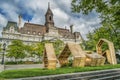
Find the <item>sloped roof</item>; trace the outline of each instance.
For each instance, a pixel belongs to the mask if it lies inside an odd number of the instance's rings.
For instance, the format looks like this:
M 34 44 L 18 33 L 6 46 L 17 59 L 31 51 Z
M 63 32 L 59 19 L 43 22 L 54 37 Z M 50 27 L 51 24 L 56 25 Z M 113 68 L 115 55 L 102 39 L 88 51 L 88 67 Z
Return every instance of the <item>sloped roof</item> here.
M 20 29 L 20 33 L 27 34 L 28 34 L 28 31 L 30 35 L 31 34 L 35 33 L 36 36 L 36 34 L 39 35 L 43 35 L 46 31 L 46 27 L 43 25 L 36 24 L 30 23 L 26 23 L 23 25 L 25 26 Z
M 15 29 L 16 31 L 18 29 L 17 24 L 17 23 L 12 21 L 8 21 L 7 25 L 6 26 L 5 28 L 4 26 L 4 30 L 9 29 L 12 25 Z
M 71 34 L 72 33 L 68 30 L 70 29 L 58 28 L 58 33 L 62 36 L 66 38 L 74 39 L 75 37 L 73 33 Z
M 58 60 L 56 58 L 55 51 L 53 47 L 53 44 L 51 43 L 46 43 L 45 45 L 45 49 L 46 55 L 48 58 L 48 60 Z
M 50 10 L 50 5 L 48 5 L 48 7 L 47 11 L 45 15 L 49 14 L 53 15 L 51 8 Z

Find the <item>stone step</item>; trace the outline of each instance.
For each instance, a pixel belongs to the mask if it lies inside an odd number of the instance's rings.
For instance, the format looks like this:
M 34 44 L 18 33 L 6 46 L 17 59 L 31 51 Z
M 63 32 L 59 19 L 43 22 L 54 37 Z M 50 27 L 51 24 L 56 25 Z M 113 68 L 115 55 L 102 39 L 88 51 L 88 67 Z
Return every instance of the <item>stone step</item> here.
M 96 74 L 92 75 L 94 74 L 88 76 L 86 75 L 81 77 L 77 77 L 66 79 L 61 79 L 64 80 L 93 80 L 91 79 L 99 80 L 98 78 L 109 76 L 118 75 L 119 74 L 120 76 L 120 71 L 118 72 L 105 73 L 103 74 L 104 73 L 100 74 Z M 97 79 L 95 79 L 95 78 L 96 78 Z
M 115 74 L 119 74 L 120 72 L 120 71 L 113 70 L 115 71 L 112 70 L 108 71 L 110 70 L 105 71 L 107 70 L 103 71 L 96 71 L 95 73 L 95 71 L 88 73 L 84 73 L 79 75 L 67 76 L 65 77 L 67 78 L 62 80 L 78 80 L 89 79 L 98 77 L 111 75 Z M 104 74 L 105 73 L 107 74 Z M 68 78 L 70 79 L 67 79 Z
M 85 72 L 73 73 L 65 74 L 53 75 L 47 76 L 33 77 L 24 78 L 18 79 L 14 79 L 17 80 L 86 80 L 95 79 L 103 77 L 116 75 L 120 74 L 120 69 L 111 69 L 109 70 L 103 70 L 95 71 Z M 77 79 L 74 79 L 75 78 Z
M 90 79 L 91 80 L 120 80 L 120 74 L 116 74 L 118 75 L 109 76 L 103 77 L 102 78 Z

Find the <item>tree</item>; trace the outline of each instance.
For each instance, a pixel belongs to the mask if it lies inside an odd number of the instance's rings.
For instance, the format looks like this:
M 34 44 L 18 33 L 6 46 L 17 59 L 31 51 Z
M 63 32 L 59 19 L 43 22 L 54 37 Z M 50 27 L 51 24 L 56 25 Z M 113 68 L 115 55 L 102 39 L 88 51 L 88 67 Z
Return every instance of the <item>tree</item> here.
M 26 54 L 25 53 L 25 48 L 23 42 L 20 40 L 14 40 L 10 43 L 12 44 L 8 46 L 8 48 L 7 53 L 8 51 L 7 57 L 11 58 L 14 57 L 15 61 L 16 63 L 17 61 L 15 60 L 20 59 L 21 59 L 25 58 Z
M 115 46 L 115 49 L 118 50 L 120 49 L 120 44 L 119 46 L 120 42 L 119 40 L 120 38 L 120 14 L 119 16 L 120 12 L 120 0 L 72 0 L 72 4 L 71 2 L 72 7 L 72 11 L 75 12 L 79 12 L 77 13 L 81 12 L 86 15 L 87 14 L 88 14 L 94 10 L 95 11 L 98 13 L 99 13 L 99 17 L 101 18 L 101 22 L 102 26 L 100 28 L 96 29 L 94 30 L 96 31 L 89 33 L 91 34 L 90 36 L 88 32 L 88 37 L 92 36 L 92 38 L 87 38 L 89 39 L 88 42 L 89 43 L 95 43 L 93 44 L 94 46 L 92 47 L 96 47 L 95 46 L 96 41 L 95 40 L 99 40 L 101 38 L 105 38 L 113 42 Z M 92 40 L 93 38 L 94 40 Z
M 94 30 L 96 31 L 93 32 L 89 32 L 87 35 L 88 40 L 86 41 L 85 42 L 87 46 L 86 45 L 86 50 L 91 50 L 96 51 L 96 45 L 98 42 L 100 38 L 104 38 L 110 40 L 111 42 L 110 34 L 109 33 L 109 29 L 105 29 L 105 27 L 101 27 Z M 107 47 L 105 44 L 103 48 L 106 49 Z
M 33 54 L 37 55 L 39 57 L 39 61 L 40 63 L 40 59 L 44 50 L 44 43 L 42 42 L 38 42 L 40 43 L 36 43 L 34 46 L 33 50 Z
M 2 51 L 1 44 L 0 45 L 0 52 Z M 0 57 L 2 56 L 0 53 Z
M 35 44 L 31 44 L 33 45 L 25 45 L 25 51 L 26 51 L 28 55 L 26 56 L 30 57 L 33 57 L 34 55 L 34 49 L 35 45 L 34 47 Z
M 60 53 L 63 49 L 64 46 L 64 42 L 58 39 L 59 40 L 57 40 L 54 42 L 53 43 L 54 49 L 55 47 L 55 52 L 57 55 L 60 54 Z
M 2 44 L 0 44 L 0 51 L 2 51 Z

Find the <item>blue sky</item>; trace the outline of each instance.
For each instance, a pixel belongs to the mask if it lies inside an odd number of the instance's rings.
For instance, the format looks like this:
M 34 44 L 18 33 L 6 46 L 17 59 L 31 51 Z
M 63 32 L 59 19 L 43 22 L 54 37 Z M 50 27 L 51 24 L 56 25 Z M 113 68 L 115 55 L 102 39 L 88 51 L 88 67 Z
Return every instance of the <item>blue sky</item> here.
M 52 11 L 53 11 L 54 17 L 54 21 L 56 26 L 58 27 L 65 28 L 65 25 L 69 30 L 69 26 L 72 24 L 74 25 L 74 31 L 77 31 L 81 33 L 84 38 L 86 38 L 86 33 L 87 35 L 88 31 L 92 31 L 94 28 L 95 27 L 101 26 L 98 24 L 100 23 L 100 19 L 98 17 L 97 13 L 93 11 L 94 12 L 92 12 L 88 15 L 84 15 L 80 13 L 72 13 L 71 10 L 71 0 L 0 0 L 0 34 L 1 32 L 3 27 L 5 27 L 7 23 L 7 21 L 13 21 L 18 22 L 18 15 L 21 14 L 22 16 L 22 24 L 23 24 L 29 20 L 31 24 L 32 23 L 39 24 L 44 24 L 45 20 L 45 16 L 44 16 L 47 10 L 48 6 L 48 2 L 50 2 L 50 6 Z

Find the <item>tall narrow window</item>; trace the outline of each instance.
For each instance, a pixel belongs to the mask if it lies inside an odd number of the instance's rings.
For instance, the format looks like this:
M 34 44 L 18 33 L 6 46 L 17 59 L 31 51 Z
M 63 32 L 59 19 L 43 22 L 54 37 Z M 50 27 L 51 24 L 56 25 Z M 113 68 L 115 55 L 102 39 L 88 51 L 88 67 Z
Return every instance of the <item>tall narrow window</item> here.
M 51 16 L 49 16 L 49 20 L 51 21 Z

